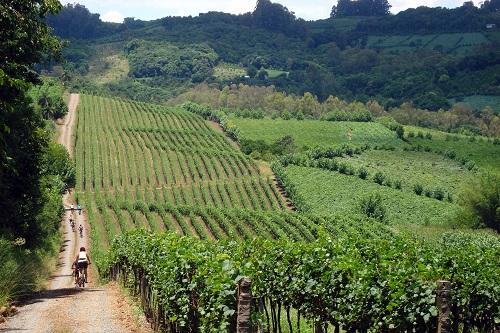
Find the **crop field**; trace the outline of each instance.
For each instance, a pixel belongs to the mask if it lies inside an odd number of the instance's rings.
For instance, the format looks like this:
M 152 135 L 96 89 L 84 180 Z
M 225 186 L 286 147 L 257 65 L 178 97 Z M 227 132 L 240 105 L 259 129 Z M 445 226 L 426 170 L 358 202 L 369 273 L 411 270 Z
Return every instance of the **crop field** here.
M 284 136 L 289 135 L 293 137 L 298 147 L 331 146 L 346 143 L 353 145 L 358 145 L 371 144 L 401 146 L 405 143 L 398 139 L 394 133 L 382 125 L 374 122 L 333 122 L 314 120 L 292 120 L 250 119 L 236 118 L 232 120 L 239 127 L 242 137 L 246 139 L 257 140 L 263 140 L 267 143 L 272 143 Z
M 410 126 L 405 126 L 405 133 L 411 132 L 416 133 L 420 131 L 430 132 L 432 136 L 431 140 L 415 137 L 408 140 L 414 145 L 419 145 L 444 152 L 447 151 L 454 151 L 458 157 L 464 157 L 472 160 L 480 167 L 495 173 L 500 173 L 500 145 L 496 145 L 484 137 L 471 137 L 463 135 L 452 134 L 430 129 L 426 129 Z
M 312 168 L 296 166 L 290 166 L 285 169 L 288 176 L 304 199 L 314 212 L 324 214 L 354 215 L 361 213 L 358 209 L 361 199 L 375 192 L 380 194 L 383 200 L 383 204 L 387 210 L 387 221 L 392 224 L 442 225 L 454 217 L 459 210 L 458 205 L 410 193 L 379 185 L 369 180 L 362 180 L 354 175 L 350 176 L 344 175 L 334 172 Z
M 391 50 L 399 50 L 419 48 L 436 49 L 440 49 L 446 52 L 451 53 L 466 54 L 470 49 L 483 44 L 488 44 L 491 42 L 481 33 L 448 33 L 446 34 L 409 35 L 393 36 L 369 36 L 367 40 L 367 47 Z
M 467 180 L 472 178 L 476 175 L 458 162 L 437 154 L 431 152 L 417 151 L 403 151 L 369 150 L 361 154 L 346 158 L 347 162 L 356 169 L 363 167 L 368 171 L 368 177 L 372 177 L 375 173 L 380 172 L 387 176 L 391 181 L 399 180 L 402 184 L 402 190 L 413 193 L 413 185 L 420 184 L 426 189 L 440 189 L 447 193 L 455 195 L 459 193 L 463 184 L 467 183 Z
M 106 247 L 115 235 L 132 228 L 141 227 L 157 231 L 170 230 L 202 238 L 216 238 L 234 236 L 248 238 L 256 232 L 262 231 L 263 235 L 283 234 L 275 224 L 280 222 L 280 218 L 270 219 L 264 213 L 251 215 L 248 211 L 281 211 L 285 209 L 285 203 L 271 179 L 261 174 L 255 163 L 235 148 L 224 135 L 215 131 L 201 118 L 185 111 L 129 101 L 82 95 L 79 108 L 76 135 L 77 195 L 84 200 L 102 245 Z M 205 207 L 230 209 L 230 212 L 207 214 Z M 246 221 L 244 226 L 240 228 L 237 223 Z M 248 228 L 250 222 L 255 228 Z
M 213 76 L 221 80 L 228 80 L 246 75 L 246 71 L 245 68 L 234 64 L 222 63 L 214 67 L 214 71 Z

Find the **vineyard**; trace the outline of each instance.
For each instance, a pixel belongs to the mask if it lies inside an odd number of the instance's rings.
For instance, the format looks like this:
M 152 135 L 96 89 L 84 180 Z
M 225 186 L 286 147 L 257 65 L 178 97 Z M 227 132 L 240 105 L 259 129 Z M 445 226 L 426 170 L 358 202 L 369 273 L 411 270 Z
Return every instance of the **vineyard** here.
M 447 133 L 435 130 L 425 129 L 425 132 L 432 134 L 432 141 L 418 136 L 418 133 L 424 131 L 421 127 L 405 126 L 405 133 L 412 133 L 416 135 L 408 140 L 412 145 L 426 147 L 434 151 L 442 151 L 440 152 L 455 151 L 457 158 L 466 158 L 474 161 L 480 167 L 492 172 L 500 172 L 500 145 L 495 144 L 494 140 L 478 136 L 469 136 Z
M 286 135 L 290 135 L 294 140 L 298 147 L 309 146 L 307 147 L 323 146 L 325 147 L 347 143 L 354 145 L 364 145 L 368 143 L 375 143 L 379 145 L 401 145 L 405 143 L 397 139 L 394 133 L 379 123 L 368 122 L 364 123 L 360 122 L 331 122 L 315 120 L 307 120 L 255 119 L 235 118 L 232 119 L 241 132 L 241 136 L 246 139 L 255 140 L 263 140 L 267 143 L 272 143 Z
M 97 248 L 107 248 L 114 237 L 130 229 L 141 227 L 155 231 L 168 230 L 205 239 L 223 238 L 231 236 L 249 238 L 257 232 L 276 238 L 287 233 L 297 239 L 306 239 L 311 236 L 299 227 L 289 234 L 286 225 L 280 225 L 287 219 L 286 204 L 270 177 L 262 175 L 255 163 L 235 148 L 224 135 L 214 130 L 200 117 L 178 109 L 114 99 L 82 95 L 76 133 L 77 197 L 87 207 Z M 271 218 L 266 211 L 283 212 Z
M 296 166 L 288 166 L 285 171 L 290 180 L 294 184 L 297 191 L 304 199 L 305 203 L 311 211 L 320 214 L 329 214 L 334 212 L 338 214 L 350 216 L 356 214 L 360 214 L 359 205 L 362 199 L 373 193 L 379 193 L 383 200 L 383 204 L 387 211 L 386 222 L 393 224 L 442 225 L 452 219 L 460 208 L 455 204 L 410 193 L 386 186 L 380 185 L 370 180 L 364 180 L 355 175 L 347 175 L 315 168 Z
M 234 332 L 238 283 L 242 276 L 250 277 L 252 285 L 252 332 L 309 332 L 313 331 L 358 332 L 435 332 L 438 316 L 436 281 L 447 278 L 451 284 L 451 315 L 454 332 L 493 332 L 497 329 L 500 312 L 500 278 L 497 258 L 500 254 L 500 243 L 497 237 L 485 234 L 445 233 L 438 243 L 431 245 L 422 243 L 411 238 L 394 235 L 382 225 L 358 221 L 357 230 L 339 232 L 334 238 L 321 232 L 317 240 L 309 243 L 257 240 L 239 243 L 231 242 L 204 242 L 169 234 L 151 235 L 140 232 L 125 235 L 114 244 L 107 265 L 110 276 L 127 284 L 135 295 L 140 295 L 144 307 L 152 318 L 157 329 L 170 332 Z M 346 226 L 342 223 L 332 226 L 340 231 Z
M 75 144 L 77 182 L 75 198 L 83 205 L 91 227 L 92 252 L 103 275 L 120 281 L 139 298 L 155 329 L 170 332 L 220 332 L 235 331 L 239 282 L 243 276 L 251 278 L 253 332 L 301 332 L 435 331 L 439 311 L 437 281 L 443 279 L 451 282 L 451 320 L 456 330 L 490 332 L 497 330 L 500 317 L 498 260 L 500 245 L 498 237 L 486 233 L 452 232 L 435 236 L 433 242 L 409 236 L 401 224 L 444 227 L 460 208 L 448 197 L 413 193 L 412 184 L 420 179 L 425 187 L 438 186 L 454 195 L 461 180 L 474 175 L 475 168 L 467 168 L 469 160 L 431 150 L 423 151 L 410 144 L 417 136 L 403 141 L 379 123 L 249 120 L 240 131 L 225 114 L 206 113 L 190 104 L 174 108 L 124 100 L 82 95 L 77 117 Z M 278 187 L 273 178 L 203 117 L 218 120 L 228 136 L 235 138 L 248 135 L 271 142 L 285 134 L 294 135 L 298 145 L 325 146 L 277 158 L 272 165 Z M 380 194 L 387 212 L 385 221 L 368 217 L 358 211 L 360 201 L 373 191 Z M 442 137 L 434 134 L 419 146 L 436 144 Z M 287 200 L 291 200 L 298 212 L 291 211 Z M 482 142 L 489 147 L 498 147 L 489 142 Z M 332 144 L 349 142 L 335 148 Z

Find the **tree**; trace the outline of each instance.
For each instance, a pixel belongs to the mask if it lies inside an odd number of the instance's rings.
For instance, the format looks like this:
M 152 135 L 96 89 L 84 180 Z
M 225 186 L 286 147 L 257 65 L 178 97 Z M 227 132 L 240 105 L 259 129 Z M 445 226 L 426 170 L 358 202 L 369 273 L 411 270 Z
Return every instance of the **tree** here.
M 483 225 L 500 232 L 500 178 L 498 175 L 490 174 L 483 175 L 471 184 L 469 188 L 465 190 L 461 197 L 459 203 L 465 208 L 465 218 L 463 215 L 461 220 L 465 219 L 467 220 L 468 224 Z
M 50 139 L 48 133 L 44 132 L 42 118 L 31 106 L 26 94 L 30 84 L 39 83 L 39 78 L 33 68 L 35 63 L 40 63 L 48 59 L 52 59 L 60 55 L 61 47 L 59 40 L 51 35 L 43 19 L 49 14 L 55 14 L 60 8 L 59 2 L 54 0 L 38 0 L 28 1 L 5 0 L 0 3 L 0 111 L 0 172 L 0 210 L 2 217 L 0 221 L 0 232 L 16 237 L 24 237 L 28 244 L 32 246 L 45 235 L 48 228 L 41 224 L 48 222 L 38 218 L 38 214 L 42 211 L 46 198 L 44 189 L 40 186 L 43 151 Z
M 330 17 L 361 16 L 386 16 L 390 14 L 390 10 L 391 6 L 387 0 L 339 0 L 336 6 L 333 6 L 331 12 Z

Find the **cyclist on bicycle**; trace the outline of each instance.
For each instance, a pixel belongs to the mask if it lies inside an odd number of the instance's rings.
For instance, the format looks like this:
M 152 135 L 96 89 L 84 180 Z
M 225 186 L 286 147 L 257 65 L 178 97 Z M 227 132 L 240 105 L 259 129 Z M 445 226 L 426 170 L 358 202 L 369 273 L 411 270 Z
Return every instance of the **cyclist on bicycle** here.
M 85 282 L 88 283 L 87 272 L 88 265 L 92 264 L 91 263 L 90 258 L 87 253 L 85 247 L 81 247 L 79 253 L 76 257 L 74 262 L 72 268 L 74 268 L 75 279 L 75 283 L 76 283 L 78 276 L 78 270 L 83 270 L 83 271 L 85 278 Z
M 80 236 L 81 237 L 83 237 L 83 226 L 80 224 L 79 228 Z

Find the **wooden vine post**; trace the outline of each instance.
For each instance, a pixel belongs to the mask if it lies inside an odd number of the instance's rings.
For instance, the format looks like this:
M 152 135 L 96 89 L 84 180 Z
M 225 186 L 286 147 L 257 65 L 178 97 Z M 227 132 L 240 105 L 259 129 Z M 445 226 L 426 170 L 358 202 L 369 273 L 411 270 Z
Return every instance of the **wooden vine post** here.
M 236 333 L 251 333 L 251 307 L 252 303 L 251 286 L 251 280 L 245 277 L 240 280 L 238 288 L 237 314 Z
M 437 333 L 451 333 L 451 316 L 450 318 L 451 310 L 451 284 L 449 281 L 441 280 L 437 282 L 437 297 L 436 301 L 438 310 L 438 324 Z

